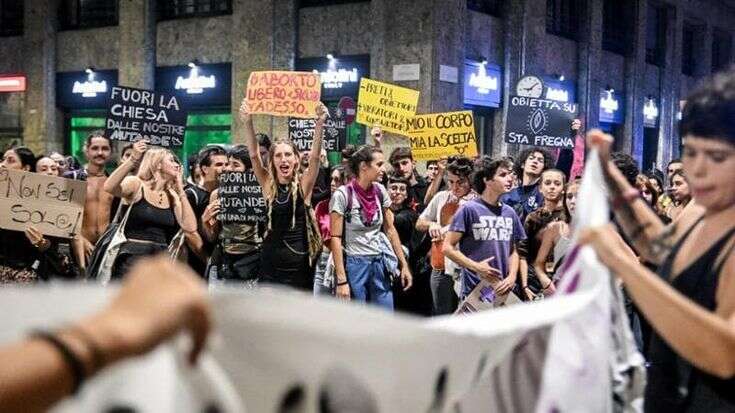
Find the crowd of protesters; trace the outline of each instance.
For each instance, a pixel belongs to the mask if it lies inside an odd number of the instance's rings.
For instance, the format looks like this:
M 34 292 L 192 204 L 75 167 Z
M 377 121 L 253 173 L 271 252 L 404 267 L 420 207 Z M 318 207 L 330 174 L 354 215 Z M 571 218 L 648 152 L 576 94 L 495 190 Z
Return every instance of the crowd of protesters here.
M 342 149 L 343 163 L 328 169 L 321 146 L 326 107 L 317 108 L 313 147 L 301 154 L 292 142 L 256 134 L 246 101 L 239 110 L 245 129 L 245 145 L 207 147 L 189 159 L 189 177 L 185 180 L 181 161 L 168 149 L 150 147 L 143 139 L 122 148 L 118 165 L 109 175 L 106 170 L 112 155 L 112 143 L 99 132 L 89 134 L 84 147 L 87 163 L 82 167 L 72 158 L 56 153 L 37 156 L 25 147 L 12 147 L 3 153 L 2 168 L 86 181 L 87 189 L 82 229 L 71 240 L 47 236 L 31 226 L 22 232 L 0 229 L 0 282 L 23 283 L 57 279 L 128 280 L 121 297 L 128 307 L 141 309 L 157 300 L 142 293 L 124 295 L 157 275 L 138 264 L 143 257 L 164 253 L 188 262 L 191 269 L 213 287 L 222 284 L 243 288 L 277 285 L 423 315 L 453 314 L 485 281 L 492 285 L 491 292 L 480 294 L 482 300 L 503 302 L 510 293 L 527 302 L 555 294 L 556 270 L 569 245 L 579 189 L 579 160 L 563 152 L 555 156 L 542 148 L 525 148 L 518 158 L 479 156 L 473 159 L 457 156 L 428 162 L 422 177 L 409 147 L 397 147 L 386 157 L 381 148 L 382 132 L 378 126 L 371 129 L 374 144 Z M 646 394 L 646 411 L 732 411 L 735 368 L 733 321 L 735 226 L 735 199 L 729 182 L 735 172 L 735 70 L 715 76 L 689 98 L 682 114 L 683 158 L 670 161 L 665 172 L 641 172 L 631 155 L 611 152 L 612 137 L 596 130 L 589 133 L 587 143 L 599 151 L 613 213 L 613 224 L 583 231 L 578 242 L 592 246 L 600 259 L 621 280 L 628 300 L 628 314 L 640 349 L 651 363 Z M 225 171 L 254 173 L 267 205 L 267 223 L 220 223 L 219 177 Z M 10 361 L 32 341 L 0 354 Z M 149 261 L 173 282 L 175 277 L 164 263 Z M 142 347 L 163 338 L 160 331 L 150 331 Z M 569 130 L 580 144 L 581 124 L 575 120 Z M 164 310 L 141 317 L 167 317 Z M 50 349 L 33 348 L 40 357 Z M 182 327 L 174 319 L 170 329 Z M 190 285 L 192 295 L 202 294 Z M 196 307 L 206 311 L 198 298 Z
M 454 156 L 426 162 L 423 175 L 409 147 L 401 146 L 384 155 L 382 128 L 371 127 L 372 145 L 344 147 L 341 163 L 330 168 L 322 144 L 323 124 L 328 115 L 325 106 L 318 107 L 312 150 L 299 152 L 292 142 L 255 132 L 246 101 L 239 110 L 244 127 L 245 145 L 209 145 L 187 159 L 188 174 L 174 152 L 139 141 L 121 147 L 116 168 L 110 169 L 114 154 L 112 142 L 99 130 L 88 135 L 83 149 L 87 163 L 81 167 L 75 159 L 56 153 L 36 156 L 26 147 L 15 147 L 4 152 L 2 167 L 86 181 L 87 193 L 81 230 L 73 239 L 47 237 L 31 226 L 24 233 L 1 229 L 0 274 L 4 283 L 62 279 L 104 282 L 121 280 L 138 259 L 166 252 L 187 264 L 213 288 L 224 285 L 250 288 L 279 285 L 342 299 L 373 303 L 387 309 L 427 316 L 453 314 L 482 279 L 491 280 L 497 296 L 515 295 L 523 301 L 540 299 L 555 292 L 555 273 L 568 241 L 579 180 L 568 153 L 554 154 L 541 147 L 525 148 L 516 159 Z M 225 172 L 252 172 L 262 188 L 267 207 L 267 222 L 220 223 L 219 176 Z M 658 173 L 634 174 L 636 188 L 664 221 L 674 219 L 692 198 L 678 159 L 668 164 L 668 190 L 664 191 Z M 574 120 L 569 134 L 581 135 L 581 123 Z

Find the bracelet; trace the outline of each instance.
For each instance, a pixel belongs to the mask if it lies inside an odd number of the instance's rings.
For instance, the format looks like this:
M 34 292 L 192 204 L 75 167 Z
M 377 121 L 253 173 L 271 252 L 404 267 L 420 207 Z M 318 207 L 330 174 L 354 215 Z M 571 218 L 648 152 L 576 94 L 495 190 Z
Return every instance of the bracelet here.
M 346 280 L 342 282 L 339 282 L 335 285 L 340 286 L 347 285 L 349 282 Z
M 72 394 L 76 394 L 86 377 L 82 361 L 74 354 L 70 348 L 57 337 L 51 333 L 46 331 L 38 330 L 31 333 L 31 337 L 45 342 L 52 345 L 60 354 L 69 368 L 72 376 Z
M 78 326 L 73 326 L 68 329 L 74 335 L 86 346 L 90 353 L 92 364 L 89 374 L 92 374 L 100 369 L 105 365 L 106 359 L 104 352 L 101 349 L 88 333 Z

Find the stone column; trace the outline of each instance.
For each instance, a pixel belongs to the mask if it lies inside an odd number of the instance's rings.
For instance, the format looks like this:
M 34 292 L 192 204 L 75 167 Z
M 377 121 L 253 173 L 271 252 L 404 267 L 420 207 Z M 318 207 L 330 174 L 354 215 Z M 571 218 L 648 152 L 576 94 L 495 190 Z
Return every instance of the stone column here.
M 293 70 L 296 50 L 298 6 L 296 0 L 233 0 L 232 55 L 232 111 L 233 115 L 232 134 L 232 143 L 243 143 L 243 136 L 238 111 L 245 94 L 247 81 L 251 72 L 266 70 Z M 287 118 L 257 115 L 254 119 L 255 131 L 268 134 L 272 139 L 287 134 Z
M 625 58 L 625 81 L 626 103 L 626 115 L 624 127 L 624 138 L 622 144 L 618 149 L 630 154 L 638 161 L 639 167 L 642 162 L 644 137 L 643 124 L 643 113 L 645 76 L 646 64 L 645 58 L 646 22 L 647 0 L 637 0 L 633 19 L 631 53 Z
M 119 85 L 145 89 L 155 89 L 156 45 L 156 25 L 155 0 L 119 0 L 119 57 L 118 80 Z
M 542 75 L 544 71 L 543 60 L 545 44 L 544 40 L 546 25 L 546 9 L 534 0 L 519 0 L 504 3 L 504 15 L 505 31 L 504 54 L 503 99 L 503 109 L 496 114 L 492 156 L 507 155 L 515 156 L 521 149 L 519 145 L 507 145 L 504 140 L 508 103 L 510 96 L 515 94 L 515 84 L 523 76 L 527 74 Z
M 63 144 L 62 136 L 57 130 L 57 111 L 55 105 L 56 41 L 57 9 L 58 5 L 57 1 L 41 0 L 26 0 L 24 11 L 23 58 L 23 69 L 27 78 L 27 89 L 25 93 L 25 103 L 23 117 L 23 143 L 37 153 L 42 153 L 54 150 L 63 150 Z
M 462 29 L 466 16 L 466 2 L 461 0 L 436 0 L 420 2 L 409 0 L 372 0 L 370 18 L 372 42 L 371 51 L 371 71 L 370 78 L 395 84 L 420 91 L 418 113 L 439 112 L 461 108 L 462 90 L 461 76 L 464 59 L 464 33 Z M 392 81 L 393 66 L 399 64 L 420 64 L 420 77 L 418 81 Z M 383 145 L 386 156 L 397 146 L 408 146 L 410 141 L 405 137 L 386 133 Z M 458 74 L 457 83 L 439 81 L 440 64 L 457 68 Z
M 680 142 L 677 116 L 679 109 L 682 56 L 683 18 L 681 8 L 671 6 L 666 9 L 666 37 L 664 49 L 664 65 L 661 71 L 660 82 L 660 117 L 659 138 L 657 156 L 657 165 L 666 165 L 671 158 L 678 158 Z
M 598 75 L 601 71 L 602 49 L 602 32 L 603 6 L 603 0 L 589 0 L 580 26 L 578 46 L 579 50 L 577 63 L 578 73 L 577 86 L 580 117 L 586 131 L 599 126 L 600 80 Z

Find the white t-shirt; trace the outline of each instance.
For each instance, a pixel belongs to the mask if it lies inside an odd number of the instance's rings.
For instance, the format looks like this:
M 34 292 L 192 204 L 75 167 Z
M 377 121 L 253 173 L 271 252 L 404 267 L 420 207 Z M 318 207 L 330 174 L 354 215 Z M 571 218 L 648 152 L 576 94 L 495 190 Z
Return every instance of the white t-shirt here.
M 351 211 L 346 215 L 348 190 L 346 186 L 341 186 L 332 196 L 330 203 L 330 212 L 336 212 L 345 217 L 346 217 L 343 227 L 343 238 L 345 249 L 345 253 L 349 256 L 367 256 L 380 254 L 379 244 L 376 240 L 376 238 L 382 230 L 383 218 L 383 210 L 391 206 L 391 202 L 387 192 L 384 186 L 378 183 L 374 183 L 382 195 L 378 195 L 378 203 L 382 199 L 382 208 L 378 208 L 378 210 L 373 218 L 373 222 L 366 226 L 363 224 L 361 214 L 361 206 L 353 190 L 352 196 Z
M 434 196 L 421 214 L 420 219 L 440 224 L 441 211 L 444 206 L 450 199 L 452 195 L 450 190 L 445 190 L 439 192 Z M 455 270 L 460 267 L 448 258 L 444 257 L 444 272 L 447 274 L 454 274 Z M 463 205 L 467 202 L 477 197 L 475 191 L 471 191 L 467 194 L 459 199 L 459 206 Z M 451 221 L 444 225 L 448 227 Z

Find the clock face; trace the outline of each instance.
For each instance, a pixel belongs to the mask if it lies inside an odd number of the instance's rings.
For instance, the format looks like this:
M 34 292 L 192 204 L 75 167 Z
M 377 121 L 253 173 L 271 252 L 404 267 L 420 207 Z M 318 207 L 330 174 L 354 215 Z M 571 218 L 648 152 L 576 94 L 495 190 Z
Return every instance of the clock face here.
M 538 98 L 542 96 L 543 90 L 543 83 L 541 79 L 535 76 L 525 76 L 518 81 L 516 88 L 516 94 L 519 96 Z

